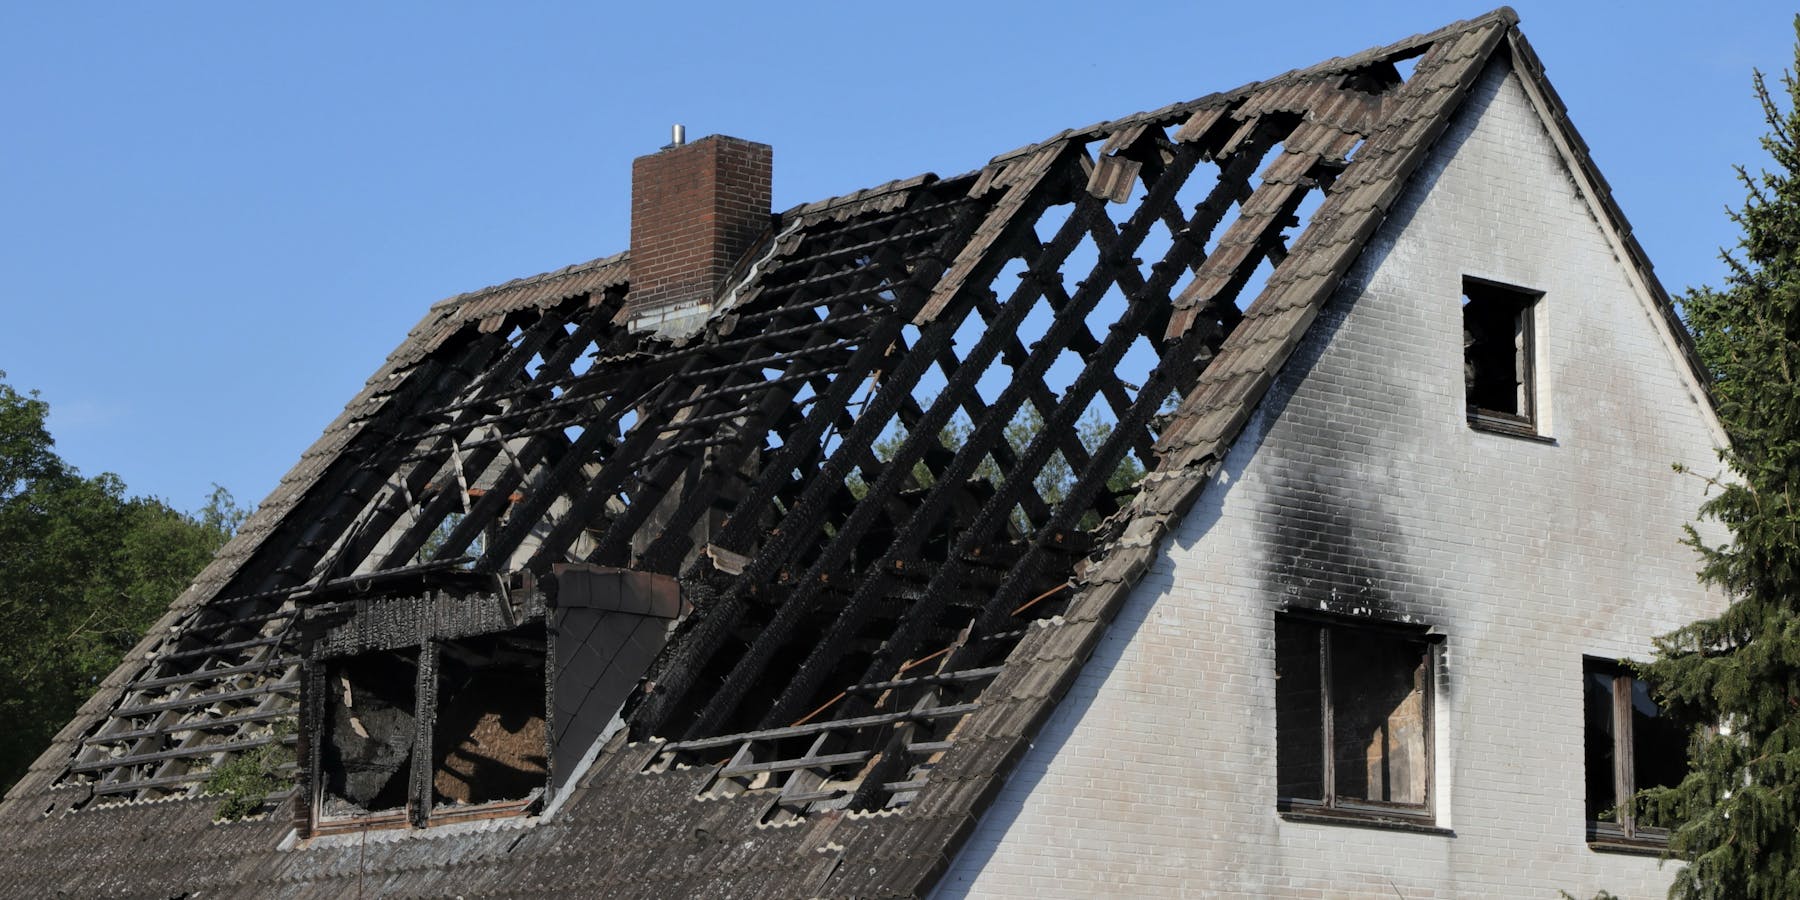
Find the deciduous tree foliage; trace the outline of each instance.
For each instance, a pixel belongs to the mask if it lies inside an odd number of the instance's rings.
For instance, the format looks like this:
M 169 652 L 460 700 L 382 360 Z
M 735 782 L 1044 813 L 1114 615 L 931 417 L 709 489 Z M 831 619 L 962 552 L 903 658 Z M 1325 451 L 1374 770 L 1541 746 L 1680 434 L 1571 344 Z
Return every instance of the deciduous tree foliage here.
M 197 516 L 186 515 L 153 498 L 126 497 L 124 484 L 112 473 L 85 478 L 56 455 L 47 426 L 48 404 L 33 393 L 21 394 L 5 382 L 0 371 L 0 724 L 0 787 L 10 787 L 111 670 L 232 533 L 244 516 L 224 489 L 217 487 L 207 508 Z
M 1649 810 L 1674 826 L 1669 852 L 1689 863 L 1677 876 L 1670 895 L 1681 898 L 1800 898 L 1800 112 L 1800 89 L 1790 71 L 1781 80 L 1782 101 L 1771 95 L 1760 72 L 1754 79 L 1770 129 L 1762 142 L 1772 158 L 1772 170 L 1755 176 L 1739 169 L 1749 197 L 1733 218 L 1743 229 L 1738 248 L 1724 254 L 1729 269 L 1724 287 L 1690 290 L 1683 302 L 1699 353 L 1713 376 L 1717 409 L 1732 441 L 1724 459 L 1736 477 L 1724 480 L 1701 510 L 1731 532 L 1728 545 L 1707 547 L 1690 529 L 1690 543 L 1704 555 L 1703 579 L 1724 589 L 1732 603 L 1719 617 L 1694 623 L 1659 640 L 1657 659 L 1644 669 L 1667 707 L 1709 726 L 1699 729 L 1691 748 L 1691 773 L 1680 785 L 1647 794 Z

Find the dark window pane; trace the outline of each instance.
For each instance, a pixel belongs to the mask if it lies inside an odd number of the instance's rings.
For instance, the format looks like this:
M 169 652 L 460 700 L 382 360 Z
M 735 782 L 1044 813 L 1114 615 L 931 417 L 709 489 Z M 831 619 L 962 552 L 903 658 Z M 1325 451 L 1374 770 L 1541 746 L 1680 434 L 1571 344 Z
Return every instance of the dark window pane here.
M 1615 765 L 1614 676 L 1609 672 L 1589 671 L 1584 678 L 1586 798 L 1587 817 L 1591 821 L 1618 821 L 1615 784 L 1616 772 Z
M 1469 405 L 1473 408 L 1512 414 L 1518 414 L 1518 381 L 1514 363 L 1515 357 L 1512 339 L 1515 326 L 1512 316 L 1492 306 L 1472 301 L 1464 305 L 1465 377 Z
M 1659 710 L 1650 695 L 1645 682 L 1634 680 L 1632 685 L 1633 759 L 1637 789 L 1642 790 L 1654 787 L 1671 786 L 1682 780 L 1687 772 L 1687 730 L 1671 717 Z
M 1420 642 L 1371 634 L 1339 631 L 1331 645 L 1331 664 L 1335 792 L 1338 798 L 1415 805 L 1425 803 L 1429 753 L 1426 743 L 1425 648 Z
M 1320 666 L 1320 628 L 1314 624 L 1284 619 L 1277 619 L 1277 747 L 1278 795 L 1285 798 L 1324 800 L 1323 768 L 1324 758 Z
M 1465 281 L 1463 312 L 1465 355 L 1465 384 L 1468 408 L 1471 413 L 1479 411 L 1529 419 L 1532 414 L 1530 403 L 1531 379 L 1530 309 L 1535 299 L 1531 293 L 1489 284 Z
M 331 664 L 326 672 L 327 713 L 320 746 L 325 795 L 321 813 L 327 816 L 345 816 L 405 808 L 414 740 L 414 717 L 417 653 L 410 650 L 356 657 Z

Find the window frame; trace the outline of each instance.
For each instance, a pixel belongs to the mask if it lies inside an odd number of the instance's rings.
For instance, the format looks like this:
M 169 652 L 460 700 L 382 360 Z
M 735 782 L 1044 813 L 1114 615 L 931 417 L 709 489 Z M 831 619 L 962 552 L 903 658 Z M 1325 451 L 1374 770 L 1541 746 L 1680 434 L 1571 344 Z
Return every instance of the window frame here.
M 1277 614 L 1276 623 L 1294 622 L 1316 627 L 1319 635 L 1319 684 L 1316 690 L 1320 715 L 1321 799 L 1283 796 L 1277 770 L 1277 812 L 1286 819 L 1386 827 L 1437 833 L 1449 833 L 1435 826 L 1438 817 L 1436 807 L 1437 668 L 1441 654 L 1442 636 L 1428 632 L 1425 627 L 1389 621 L 1347 617 L 1307 610 L 1285 610 Z M 1422 799 L 1416 804 L 1340 796 L 1337 786 L 1334 738 L 1335 700 L 1332 683 L 1331 649 L 1335 635 L 1354 635 L 1359 632 L 1416 645 L 1419 653 L 1422 734 L 1418 740 L 1424 767 Z M 1278 644 L 1275 663 L 1278 679 L 1282 662 Z M 1277 763 L 1279 768 L 1281 733 L 1277 725 Z
M 1635 743 L 1635 717 L 1631 715 L 1633 688 L 1639 680 L 1628 661 L 1584 655 L 1582 668 L 1583 736 L 1583 762 L 1585 779 L 1588 757 L 1589 739 L 1586 716 L 1589 677 L 1602 672 L 1612 677 L 1610 712 L 1612 725 L 1613 795 L 1617 821 L 1599 820 L 1590 814 L 1584 790 L 1584 820 L 1587 839 L 1591 848 L 1601 850 L 1660 853 L 1667 848 L 1670 829 L 1637 824 L 1636 806 L 1638 765 Z
M 435 748 L 440 717 L 443 713 L 443 645 L 484 635 L 470 635 L 463 638 L 430 638 L 421 642 L 323 658 L 310 662 L 309 687 L 318 700 L 307 709 L 311 724 L 304 739 L 309 760 L 308 795 L 310 802 L 303 818 L 306 837 L 390 829 L 424 829 L 458 822 L 535 814 L 550 792 L 551 774 L 549 770 L 550 699 L 546 690 L 544 728 L 546 765 L 542 784 L 523 797 L 449 807 L 437 800 L 434 783 L 438 762 Z M 404 770 L 394 776 L 406 779 L 406 797 L 404 806 L 344 815 L 326 813 L 327 772 L 324 760 L 327 721 L 333 717 L 332 685 L 328 683 L 331 672 L 352 659 L 415 652 L 417 669 L 413 695 L 410 754 Z M 429 705 L 428 716 L 419 712 Z
M 1465 374 L 1465 417 L 1469 427 L 1475 430 L 1543 440 L 1540 426 L 1542 419 L 1538 394 L 1537 351 L 1538 309 L 1545 292 L 1465 274 L 1462 278 L 1461 307 L 1465 339 L 1463 359 Z M 1518 394 L 1518 412 L 1509 412 L 1477 406 L 1468 393 L 1467 371 L 1471 365 L 1467 307 L 1474 302 L 1505 303 L 1513 307 L 1516 337 L 1514 372 Z

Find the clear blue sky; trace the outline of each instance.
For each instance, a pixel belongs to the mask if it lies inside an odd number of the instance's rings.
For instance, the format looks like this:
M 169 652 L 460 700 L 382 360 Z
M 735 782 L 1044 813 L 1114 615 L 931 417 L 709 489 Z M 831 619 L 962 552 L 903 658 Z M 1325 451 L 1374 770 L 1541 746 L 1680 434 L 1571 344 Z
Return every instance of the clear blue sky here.
M 218 481 L 246 502 L 260 501 L 434 300 L 626 248 L 630 159 L 665 144 L 670 123 L 684 122 L 694 137 L 719 131 L 775 145 L 777 209 L 924 171 L 953 174 L 1062 129 L 1183 100 L 1382 43 L 1486 11 L 1477 3 L 1025 3 L 931 2 L 895 3 L 466 4 L 10 3 L 0 14 L 0 366 L 14 387 L 42 391 L 60 453 L 87 473 L 117 472 L 131 489 L 191 510 Z M 1524 27 L 1670 291 L 1719 278 L 1715 249 L 1736 239 L 1721 210 L 1742 199 L 1730 166 L 1760 163 L 1760 118 L 1749 89 L 1753 66 L 1776 73 L 1792 63 L 1792 9 L 1769 3 L 1690 3 L 1518 3 Z

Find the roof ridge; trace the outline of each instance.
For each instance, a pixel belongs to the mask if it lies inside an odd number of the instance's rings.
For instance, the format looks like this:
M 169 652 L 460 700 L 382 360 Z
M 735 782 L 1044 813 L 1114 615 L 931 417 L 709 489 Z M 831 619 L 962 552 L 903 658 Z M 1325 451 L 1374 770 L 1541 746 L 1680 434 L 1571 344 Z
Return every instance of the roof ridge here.
M 1336 57 L 1305 67 L 1295 68 L 1268 78 L 1249 82 L 1232 89 L 1211 93 L 1186 101 L 1178 101 L 1161 107 L 1062 131 L 1042 140 L 993 156 L 988 163 L 990 167 L 1036 151 L 1050 144 L 1080 136 L 1096 137 L 1103 133 L 1146 122 L 1186 115 L 1203 108 L 1227 104 L 1244 98 L 1257 91 L 1314 76 L 1334 73 L 1423 49 L 1450 36 L 1465 34 L 1499 22 L 1510 28 L 1518 24 L 1520 16 L 1509 6 L 1501 6 L 1479 16 L 1455 22 L 1430 32 L 1419 33 L 1388 44 L 1371 47 L 1348 56 Z
M 796 205 L 778 214 L 783 221 L 800 216 L 814 216 L 837 208 L 928 185 L 940 180 L 934 172 L 924 172 L 913 176 L 896 179 L 858 190 Z
M 628 262 L 630 253 L 625 250 L 610 255 L 536 274 L 522 277 L 454 295 L 433 303 L 429 309 L 435 310 L 462 303 L 475 298 L 531 286 Z

